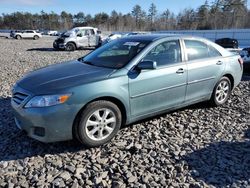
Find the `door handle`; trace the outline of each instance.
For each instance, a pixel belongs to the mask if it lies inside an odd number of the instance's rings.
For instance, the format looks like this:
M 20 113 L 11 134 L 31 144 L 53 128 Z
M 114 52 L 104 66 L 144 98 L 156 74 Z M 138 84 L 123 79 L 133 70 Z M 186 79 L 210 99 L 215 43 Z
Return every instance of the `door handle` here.
M 179 69 L 175 72 L 178 74 L 183 74 L 184 73 L 184 69 L 182 68 Z
M 224 63 L 221 61 L 219 61 L 215 64 L 218 65 L 222 65 Z

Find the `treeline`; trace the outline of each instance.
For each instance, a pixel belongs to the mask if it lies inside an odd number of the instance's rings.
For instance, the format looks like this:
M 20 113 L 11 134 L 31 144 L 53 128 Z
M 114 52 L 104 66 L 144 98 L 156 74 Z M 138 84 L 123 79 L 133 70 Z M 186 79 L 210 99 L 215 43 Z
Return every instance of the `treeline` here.
M 75 14 L 68 13 L 63 10 L 60 15 L 54 12 L 47 13 L 43 11 L 39 13 L 33 14 L 26 12 L 16 12 L 9 14 L 3 14 L 0 17 L 0 29 L 35 29 L 58 30 L 65 30 L 77 26 L 94 26 L 107 31 L 126 31 L 143 30 L 147 31 L 164 30 L 187 29 L 195 30 L 210 29 L 250 28 L 250 11 L 247 7 L 247 0 L 216 0 L 211 3 L 206 2 L 197 9 L 186 9 L 176 15 L 168 9 L 162 12 L 158 11 L 156 6 L 153 2 L 147 10 L 143 10 L 140 5 L 135 5 L 130 13 L 125 14 L 119 13 L 114 10 L 109 14 L 102 12 L 93 16 L 82 12 Z

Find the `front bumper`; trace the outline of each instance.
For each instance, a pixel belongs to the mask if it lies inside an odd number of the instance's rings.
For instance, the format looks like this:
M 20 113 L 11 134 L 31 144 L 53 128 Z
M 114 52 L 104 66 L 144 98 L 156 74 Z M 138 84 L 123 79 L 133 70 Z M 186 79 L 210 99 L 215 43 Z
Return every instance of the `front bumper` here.
M 58 49 L 65 49 L 66 47 L 66 43 L 53 42 L 53 48 Z
M 31 96 L 26 98 L 21 104 L 17 104 L 12 97 L 11 104 L 15 118 L 15 120 L 17 127 L 25 131 L 30 137 L 45 143 L 61 141 L 69 140 L 73 138 L 72 131 L 73 123 L 75 118 L 78 111 L 73 105 L 63 104 L 58 105 L 49 107 L 35 108 L 24 108 L 25 103 L 31 98 Z

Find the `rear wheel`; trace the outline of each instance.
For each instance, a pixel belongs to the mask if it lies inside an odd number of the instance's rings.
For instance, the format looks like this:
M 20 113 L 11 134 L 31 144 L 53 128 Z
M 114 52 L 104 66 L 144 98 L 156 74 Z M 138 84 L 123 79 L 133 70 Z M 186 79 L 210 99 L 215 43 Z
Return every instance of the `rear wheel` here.
M 66 51 L 75 51 L 76 49 L 76 47 L 74 43 L 71 42 L 66 44 L 66 49 L 65 47 Z
M 34 37 L 34 41 L 35 40 L 39 39 L 39 36 L 35 35 Z
M 94 147 L 102 145 L 109 141 L 116 135 L 120 128 L 122 121 L 122 116 L 120 111 L 118 107 L 113 103 L 108 101 L 102 100 L 100 101 L 96 101 L 89 104 L 86 107 L 83 111 L 81 115 L 80 120 L 78 124 L 76 129 L 75 136 L 81 143 L 88 147 Z
M 226 77 L 222 77 L 218 82 L 215 87 L 213 91 L 212 98 L 211 96 L 210 103 L 215 106 L 223 105 L 228 99 L 231 93 L 232 86 L 231 85 L 231 81 Z
M 16 38 L 18 40 L 22 39 L 23 38 L 19 35 L 17 35 Z

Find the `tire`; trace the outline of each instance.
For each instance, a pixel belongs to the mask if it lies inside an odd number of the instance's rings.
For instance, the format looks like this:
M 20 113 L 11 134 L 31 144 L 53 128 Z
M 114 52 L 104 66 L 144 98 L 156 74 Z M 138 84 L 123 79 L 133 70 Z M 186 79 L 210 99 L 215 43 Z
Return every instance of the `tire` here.
M 121 126 L 122 122 L 122 117 L 120 109 L 113 103 L 108 101 L 102 100 L 98 101 L 96 101 L 91 103 L 87 105 L 81 114 L 78 122 L 75 129 L 75 138 L 77 138 L 84 146 L 89 147 L 96 147 L 104 144 L 111 140 L 117 133 L 119 130 Z M 106 122 L 109 121 L 109 123 Z M 105 118 L 103 117 L 106 116 Z
M 76 45 L 74 43 L 70 42 L 66 44 L 66 46 L 65 50 L 68 51 L 75 51 L 76 49 Z
M 94 48 L 96 49 L 102 46 L 102 42 L 99 38 L 98 45 Z
M 53 43 L 53 46 L 54 50 L 59 50 L 59 48 L 57 44 L 55 43 Z
M 230 79 L 227 77 L 222 77 L 217 83 L 214 88 L 210 101 L 210 104 L 213 106 L 218 106 L 222 105 L 226 103 L 231 93 L 232 87 Z
M 34 40 L 38 40 L 39 38 L 39 36 L 35 35 L 34 38 Z
M 18 40 L 22 39 L 23 38 L 19 35 L 17 35 L 16 38 Z

